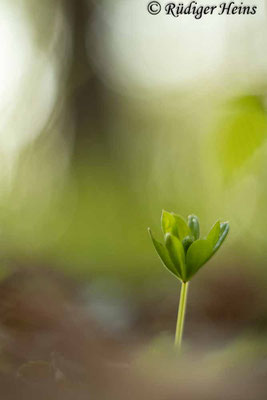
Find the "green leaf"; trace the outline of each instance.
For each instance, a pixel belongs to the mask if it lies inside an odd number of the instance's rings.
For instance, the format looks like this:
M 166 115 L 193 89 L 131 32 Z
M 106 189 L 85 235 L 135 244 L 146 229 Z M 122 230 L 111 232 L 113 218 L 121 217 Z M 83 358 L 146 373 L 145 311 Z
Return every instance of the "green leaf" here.
M 173 274 L 180 279 L 181 279 L 181 277 L 179 273 L 173 263 L 166 248 L 159 242 L 155 239 L 150 228 L 148 228 L 148 232 L 149 232 L 151 238 L 157 253 L 161 260 L 164 266 Z
M 236 174 L 241 172 L 243 168 L 249 160 L 253 157 L 255 153 L 265 142 L 267 138 L 267 119 L 263 96 L 249 95 L 251 96 L 242 96 L 230 100 L 227 105 L 223 108 L 222 117 L 218 125 L 217 131 L 213 132 L 213 137 L 215 149 L 217 153 L 217 159 L 219 160 L 223 175 L 226 181 L 232 179 Z M 244 168 L 242 172 L 247 172 Z
M 186 236 L 182 241 L 182 242 L 184 249 L 185 253 L 186 253 L 193 242 L 194 242 L 194 238 L 191 236 Z
M 226 237 L 229 231 L 230 227 L 228 222 L 222 222 L 224 223 L 220 223 L 220 231 L 219 238 L 213 250 L 213 254 L 217 251 L 222 244 Z
M 185 255 L 183 246 L 180 240 L 175 236 L 170 233 L 165 234 L 165 243 L 171 259 L 176 268 L 179 272 L 180 275 L 184 280 L 186 275 L 185 262 Z
M 183 217 L 174 213 L 171 214 L 174 216 L 177 229 L 179 239 L 182 241 L 186 236 L 190 236 L 190 230 L 186 222 Z
M 188 225 L 195 240 L 197 240 L 199 238 L 200 232 L 198 217 L 194 215 L 190 215 L 188 218 Z
M 206 239 L 197 239 L 189 248 L 186 256 L 187 274 L 187 280 L 189 280 L 210 257 L 213 251 L 213 249 L 211 243 Z
M 178 232 L 176 222 L 174 215 L 164 210 L 162 210 L 161 222 L 162 228 L 164 235 L 167 233 L 171 233 L 176 236 L 178 236 Z
M 212 227 L 207 237 L 207 240 L 211 243 L 212 247 L 213 248 L 214 248 L 219 239 L 220 233 L 220 221 L 217 221 Z

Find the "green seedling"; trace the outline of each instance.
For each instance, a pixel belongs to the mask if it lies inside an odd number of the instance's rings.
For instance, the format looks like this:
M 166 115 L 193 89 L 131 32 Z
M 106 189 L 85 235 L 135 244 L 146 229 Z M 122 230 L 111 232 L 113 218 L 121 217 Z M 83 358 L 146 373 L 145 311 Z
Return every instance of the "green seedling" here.
M 175 345 L 180 348 L 181 347 L 183 331 L 189 282 L 193 277 L 216 252 L 222 244 L 226 237 L 229 231 L 229 223 L 217 221 L 212 227 L 210 231 L 206 237 L 200 238 L 200 231 L 198 218 L 194 215 L 190 215 L 187 223 L 183 217 L 163 210 L 161 220 L 161 224 L 164 237 L 164 244 L 157 241 L 154 237 L 150 228 L 148 230 L 156 250 L 164 266 L 177 278 L 181 281 L 181 289 L 178 313 L 175 338 Z

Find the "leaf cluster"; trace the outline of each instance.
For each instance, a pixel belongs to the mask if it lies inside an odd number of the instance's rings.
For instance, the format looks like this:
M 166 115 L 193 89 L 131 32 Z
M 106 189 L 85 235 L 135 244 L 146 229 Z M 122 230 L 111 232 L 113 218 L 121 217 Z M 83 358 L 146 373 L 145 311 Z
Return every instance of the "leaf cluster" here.
M 190 215 L 187 222 L 179 215 L 162 210 L 161 224 L 164 237 L 164 245 L 156 240 L 150 228 L 148 229 L 155 248 L 161 260 L 166 268 L 174 275 L 183 282 L 188 282 L 199 270 L 216 252 L 222 244 L 226 237 L 229 231 L 229 223 L 217 221 L 212 227 L 210 231 L 206 237 L 200 238 L 200 230 L 198 218 L 194 215 Z

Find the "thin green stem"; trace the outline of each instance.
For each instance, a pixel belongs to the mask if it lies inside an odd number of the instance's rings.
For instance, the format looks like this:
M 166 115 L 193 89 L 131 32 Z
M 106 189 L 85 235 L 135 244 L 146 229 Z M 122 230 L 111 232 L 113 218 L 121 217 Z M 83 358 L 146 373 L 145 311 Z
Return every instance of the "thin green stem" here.
M 182 340 L 184 323 L 186 308 L 187 294 L 188 292 L 189 282 L 182 282 L 181 290 L 180 295 L 179 305 L 177 321 L 175 339 L 175 346 L 177 346 L 180 350 L 181 348 Z

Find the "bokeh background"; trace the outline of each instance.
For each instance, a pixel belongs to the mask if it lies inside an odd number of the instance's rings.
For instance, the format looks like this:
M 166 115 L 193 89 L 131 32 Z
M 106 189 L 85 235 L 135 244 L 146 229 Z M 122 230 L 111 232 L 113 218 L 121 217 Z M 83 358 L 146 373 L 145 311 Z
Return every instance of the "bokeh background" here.
M 256 15 L 208 16 L 196 21 L 192 16 L 172 18 L 162 13 L 156 16 L 149 15 L 145 0 L 45 0 L 0 0 L 0 185 L 0 388 L 6 399 L 121 399 L 226 399 L 267 399 L 267 238 L 266 231 L 267 183 L 267 29 L 265 1 L 245 2 L 259 7 Z M 203 235 L 218 218 L 230 221 L 231 231 L 222 249 L 191 283 L 185 330 L 184 353 L 178 357 L 172 346 L 179 294 L 179 283 L 162 268 L 147 234 L 149 225 L 160 239 L 160 215 L 163 208 L 185 216 L 192 213 L 199 215 Z

